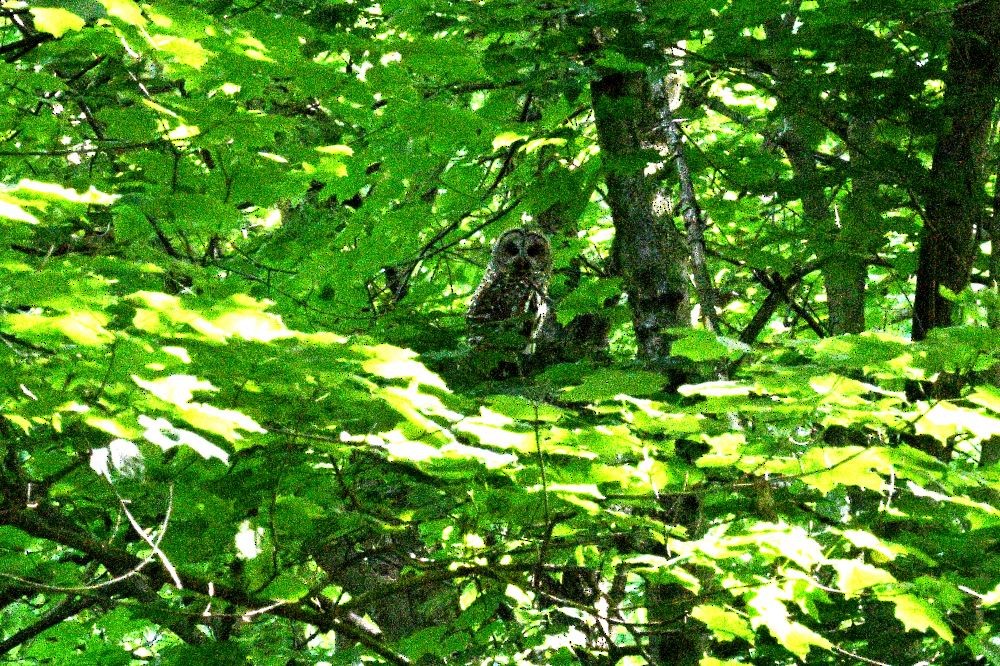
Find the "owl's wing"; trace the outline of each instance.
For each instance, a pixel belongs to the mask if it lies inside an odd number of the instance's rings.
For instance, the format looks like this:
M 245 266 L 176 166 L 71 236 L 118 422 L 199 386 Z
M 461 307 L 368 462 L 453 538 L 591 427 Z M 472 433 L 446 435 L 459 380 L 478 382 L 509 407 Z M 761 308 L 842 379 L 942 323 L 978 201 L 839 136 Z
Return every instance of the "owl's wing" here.
M 478 324 L 501 320 L 511 316 L 503 313 L 503 291 L 502 284 L 497 281 L 489 281 L 487 275 L 472 296 L 469 307 L 466 313 L 466 317 L 470 324 Z

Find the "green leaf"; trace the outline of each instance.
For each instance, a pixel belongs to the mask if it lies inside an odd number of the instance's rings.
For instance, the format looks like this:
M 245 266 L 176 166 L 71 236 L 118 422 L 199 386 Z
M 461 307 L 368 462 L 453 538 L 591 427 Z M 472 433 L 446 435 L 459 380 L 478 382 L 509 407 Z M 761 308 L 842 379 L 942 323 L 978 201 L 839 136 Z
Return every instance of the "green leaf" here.
M 197 42 L 187 38 L 161 34 L 151 34 L 148 39 L 151 46 L 156 49 L 172 56 L 177 62 L 195 69 L 201 69 L 208 60 L 211 54 Z
M 881 600 L 892 603 L 895 608 L 894 613 L 896 618 L 900 620 L 907 631 L 913 630 L 925 633 L 931 629 L 943 639 L 950 643 L 954 641 L 954 635 L 941 613 L 929 603 L 911 594 L 895 592 L 881 593 L 875 596 Z
M 142 14 L 140 7 L 132 0 L 100 0 L 101 4 L 105 7 L 108 15 L 117 18 L 126 23 L 135 26 L 141 27 L 147 24 L 147 20 Z
M 731 354 L 730 347 L 722 342 L 716 335 L 709 331 L 702 329 L 683 329 L 683 334 L 671 344 L 671 354 L 688 358 L 696 362 L 711 361 L 726 358 Z
M 773 583 L 762 587 L 750 595 L 748 606 L 754 610 L 754 614 L 751 618 L 751 627 L 765 626 L 778 643 L 801 659 L 805 658 L 813 647 L 832 649 L 833 645 L 830 641 L 800 623 L 791 620 L 788 611 L 783 601 L 787 594 Z
M 542 402 L 534 402 L 521 396 L 500 395 L 487 398 L 487 403 L 496 411 L 513 419 L 530 422 L 537 421 L 551 423 L 557 422 L 566 415 L 566 411 L 552 405 Z
M 265 598 L 281 601 L 294 602 L 304 597 L 309 591 L 309 586 L 297 576 L 291 573 L 287 573 L 280 576 L 268 585 L 262 592 Z
M 42 314 L 24 313 L 6 315 L 1 318 L 14 332 L 30 334 L 45 337 L 55 335 L 62 336 L 80 345 L 89 346 L 99 346 L 107 344 L 114 340 L 114 334 L 105 327 L 111 319 L 101 311 L 80 309 L 59 315 L 47 316 Z
M 45 8 L 33 7 L 29 9 L 33 17 L 35 26 L 39 31 L 52 34 L 56 38 L 62 37 L 67 31 L 79 31 L 85 26 L 86 20 L 63 8 Z
M 614 399 L 618 396 L 645 396 L 658 392 L 666 385 L 666 380 L 659 374 L 642 371 L 627 372 L 619 370 L 607 369 L 598 371 L 586 376 L 582 384 L 565 390 L 561 397 L 568 402 L 596 402 Z
M 557 311 L 557 319 L 560 324 L 567 324 L 580 314 L 595 312 L 600 312 L 605 309 L 605 302 L 621 294 L 621 281 L 618 277 L 614 279 L 586 280 L 559 302 L 559 307 Z
M 862 591 L 873 586 L 892 583 L 896 582 L 896 578 L 889 572 L 857 560 L 832 559 L 827 562 L 837 573 L 837 587 L 844 593 L 846 598 L 852 598 Z
M 715 640 L 723 642 L 731 641 L 737 638 L 742 638 L 752 645 L 754 641 L 754 633 L 747 621 L 737 613 L 715 605 L 703 604 L 695 607 L 691 610 L 691 617 L 704 623 L 712 632 Z

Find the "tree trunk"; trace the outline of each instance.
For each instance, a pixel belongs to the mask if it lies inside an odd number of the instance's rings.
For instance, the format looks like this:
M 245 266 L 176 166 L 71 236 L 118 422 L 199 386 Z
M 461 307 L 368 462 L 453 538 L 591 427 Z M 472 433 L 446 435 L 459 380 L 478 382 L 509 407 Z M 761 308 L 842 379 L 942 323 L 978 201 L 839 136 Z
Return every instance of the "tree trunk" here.
M 855 118 L 848 126 L 848 139 L 852 149 L 850 167 L 851 188 L 839 217 L 838 223 L 832 230 L 832 251 L 824 262 L 823 270 L 828 302 L 830 334 L 862 333 L 866 328 L 865 315 L 865 294 L 870 257 L 875 255 L 882 240 L 876 205 L 878 186 L 874 173 L 865 152 L 872 143 L 874 124 L 871 120 Z
M 866 233 L 860 228 L 866 219 L 854 216 L 853 204 L 842 225 L 836 224 L 814 154 L 814 147 L 803 139 L 800 125 L 807 121 L 796 109 L 784 118 L 785 128 L 778 141 L 790 162 L 801 200 L 804 221 L 806 227 L 825 237 L 822 249 L 817 248 L 827 296 L 828 316 L 827 330 L 831 334 L 860 333 L 865 329 L 864 307 L 867 272 L 867 254 L 860 246 Z M 793 76 L 789 66 L 783 65 L 775 68 L 788 76 Z M 860 187 L 856 176 L 852 188 Z M 855 201 L 860 202 L 855 191 Z
M 671 339 L 666 329 L 690 325 L 689 283 L 684 242 L 678 230 L 670 224 L 659 223 L 652 213 L 656 181 L 643 173 L 647 163 L 654 160 L 643 155 L 644 144 L 655 128 L 656 116 L 653 110 L 650 86 L 642 72 L 611 73 L 591 83 L 591 93 L 607 189 L 607 201 L 611 209 L 615 230 L 612 252 L 615 266 L 622 277 L 631 310 L 640 359 L 651 364 L 666 363 L 669 357 Z
M 623 281 L 631 309 L 640 359 L 652 365 L 669 365 L 670 337 L 666 329 L 690 325 L 688 256 L 683 237 L 668 218 L 658 220 L 652 209 L 658 185 L 657 179 L 644 174 L 648 162 L 658 161 L 659 156 L 650 150 L 648 158 L 643 152 L 654 134 L 659 119 L 654 107 L 651 87 L 643 72 L 610 74 L 590 84 L 609 204 L 614 222 L 613 262 Z M 696 666 L 703 654 L 708 640 L 707 633 L 686 617 L 686 611 L 696 603 L 696 598 L 674 586 L 650 582 L 645 593 L 651 621 L 663 624 L 664 633 L 651 636 L 649 650 L 656 663 Z M 684 505 L 689 510 L 671 520 L 695 531 L 699 503 L 695 500 Z M 663 501 L 684 503 L 685 496 Z
M 952 303 L 940 295 L 941 285 L 958 294 L 969 285 L 972 265 L 975 257 L 975 231 L 985 220 L 985 152 L 1000 74 L 1000 0 L 983 0 L 959 5 L 954 14 L 954 25 L 945 83 L 942 130 L 937 139 L 929 181 L 925 193 L 924 227 L 920 244 L 912 333 L 913 340 L 922 340 L 932 328 L 952 325 Z

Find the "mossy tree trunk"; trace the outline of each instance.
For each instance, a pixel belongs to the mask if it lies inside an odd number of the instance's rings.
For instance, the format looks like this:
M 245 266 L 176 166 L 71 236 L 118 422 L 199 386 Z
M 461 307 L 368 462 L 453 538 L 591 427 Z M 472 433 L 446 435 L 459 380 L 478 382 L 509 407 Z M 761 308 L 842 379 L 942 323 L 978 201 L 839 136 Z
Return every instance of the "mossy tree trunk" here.
M 592 82 L 591 91 L 607 190 L 607 201 L 611 209 L 615 230 L 613 261 L 622 278 L 630 304 L 640 359 L 655 365 L 668 361 L 671 341 L 666 329 L 690 325 L 689 286 L 686 248 L 680 232 L 668 221 L 659 221 L 652 210 L 658 181 L 644 173 L 648 163 L 658 161 L 658 155 L 646 146 L 658 120 L 653 108 L 651 88 L 643 72 L 615 72 Z
M 985 166 L 987 145 L 1000 76 L 1000 0 L 984 0 L 959 5 L 955 12 L 942 110 L 942 129 L 937 138 L 930 176 L 924 188 L 924 227 L 920 242 L 912 331 L 913 340 L 923 340 L 932 328 L 953 325 L 953 305 L 939 292 L 942 285 L 957 294 L 969 285 L 976 247 L 976 231 L 986 220 Z

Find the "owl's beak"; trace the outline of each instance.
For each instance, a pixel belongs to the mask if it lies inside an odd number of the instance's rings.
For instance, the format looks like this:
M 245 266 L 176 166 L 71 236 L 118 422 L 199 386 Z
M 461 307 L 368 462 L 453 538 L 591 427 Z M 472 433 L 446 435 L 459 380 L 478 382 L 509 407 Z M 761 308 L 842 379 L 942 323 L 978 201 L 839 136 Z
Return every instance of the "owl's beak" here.
M 529 272 L 531 269 L 531 263 L 529 259 L 522 255 L 520 255 L 511 262 L 512 269 L 518 272 Z

